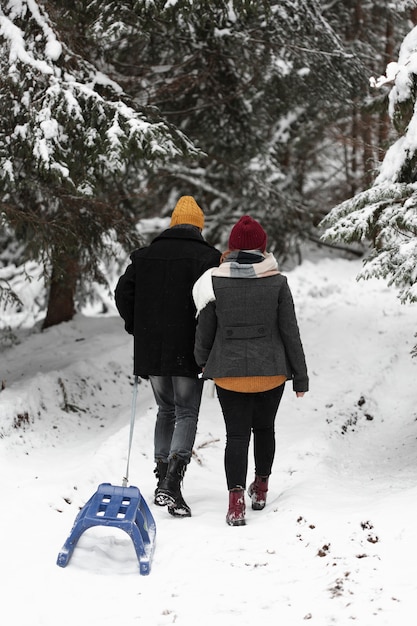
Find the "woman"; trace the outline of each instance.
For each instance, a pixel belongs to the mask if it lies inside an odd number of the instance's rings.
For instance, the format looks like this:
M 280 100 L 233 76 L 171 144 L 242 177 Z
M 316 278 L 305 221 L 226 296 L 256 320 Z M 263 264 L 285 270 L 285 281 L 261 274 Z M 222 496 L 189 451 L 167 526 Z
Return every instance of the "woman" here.
M 248 450 L 252 430 L 254 435 L 255 478 L 248 490 L 254 511 L 264 509 L 275 450 L 274 422 L 286 380 L 291 378 L 296 396 L 301 398 L 308 389 L 308 375 L 291 293 L 285 277 L 279 273 L 277 263 L 272 254 L 266 252 L 267 235 L 259 223 L 249 216 L 243 216 L 232 229 L 229 239 L 229 250 L 223 254 L 220 267 L 206 271 L 194 285 L 193 294 L 198 316 L 194 354 L 198 365 L 203 368 L 205 378 L 214 379 L 226 426 L 225 471 L 229 495 L 229 506 L 226 518 L 228 524 L 234 526 L 245 525 L 245 491 L 248 463 Z

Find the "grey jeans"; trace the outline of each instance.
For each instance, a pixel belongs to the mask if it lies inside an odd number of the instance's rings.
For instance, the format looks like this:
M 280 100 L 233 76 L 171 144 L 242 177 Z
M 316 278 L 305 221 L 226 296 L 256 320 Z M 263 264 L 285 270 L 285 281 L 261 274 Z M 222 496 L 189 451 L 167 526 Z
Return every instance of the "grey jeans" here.
M 150 381 L 158 408 L 154 436 L 154 451 L 155 461 L 161 460 L 167 462 L 175 455 L 188 463 L 191 457 L 197 429 L 197 424 L 204 381 L 196 377 L 168 376 L 150 376 Z

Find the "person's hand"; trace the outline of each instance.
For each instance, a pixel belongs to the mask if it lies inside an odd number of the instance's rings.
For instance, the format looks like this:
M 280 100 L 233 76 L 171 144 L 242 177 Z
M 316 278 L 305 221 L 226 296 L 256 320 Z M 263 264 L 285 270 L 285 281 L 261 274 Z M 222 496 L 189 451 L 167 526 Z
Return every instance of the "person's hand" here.
M 296 392 L 296 397 L 298 398 L 302 398 L 305 394 L 305 392 Z

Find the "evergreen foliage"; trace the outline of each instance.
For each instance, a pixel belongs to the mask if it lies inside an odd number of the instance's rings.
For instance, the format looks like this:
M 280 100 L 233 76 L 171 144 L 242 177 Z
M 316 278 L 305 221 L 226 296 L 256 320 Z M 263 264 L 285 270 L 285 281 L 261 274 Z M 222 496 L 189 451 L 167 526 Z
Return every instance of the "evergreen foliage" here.
M 208 213 L 208 236 L 215 241 L 224 240 L 224 233 L 240 214 L 249 213 L 262 220 L 281 260 L 294 250 L 294 241 L 311 229 L 310 206 L 304 201 L 303 194 L 308 168 L 307 163 L 323 127 L 343 109 L 347 111 L 363 79 L 358 59 L 345 52 L 342 41 L 324 19 L 318 2 L 311 0 L 290 0 L 267 2 L 236 0 L 153 2 L 142 1 L 109 3 L 103 8 L 102 3 L 93 0 L 90 4 L 92 30 L 97 42 L 96 51 L 124 87 L 137 101 L 157 106 L 163 115 L 183 131 L 205 154 L 191 164 L 182 161 L 167 169 L 160 170 L 150 181 L 151 195 L 144 201 L 150 209 L 171 190 L 174 196 L 194 192 Z M 116 4 L 120 21 L 114 24 Z
M 0 12 L 0 111 L 0 174 L 1 188 L 0 203 L 2 224 L 11 225 L 19 241 L 24 242 L 26 256 L 43 260 L 47 274 L 67 280 L 66 267 L 69 258 L 77 263 L 76 280 L 100 279 L 100 260 L 112 249 L 108 244 L 109 234 L 128 248 L 138 243 L 136 231 L 136 215 L 124 200 L 121 185 L 128 172 L 132 171 L 140 178 L 145 170 L 193 152 L 191 144 L 184 135 L 162 120 L 155 111 L 147 110 L 129 97 L 117 83 L 71 49 L 60 37 L 42 4 L 27 0 L 5 2 Z
M 373 186 L 334 208 L 321 224 L 327 229 L 324 236 L 327 240 L 352 242 L 357 241 L 370 241 L 371 253 L 365 261 L 364 268 L 360 275 L 361 278 L 377 277 L 386 279 L 398 288 L 401 301 L 417 302 L 417 117 L 416 106 L 417 54 L 417 26 L 403 40 L 397 64 L 391 64 L 387 69 L 387 75 L 374 83 L 382 88 L 386 84 L 393 83 L 389 96 L 391 117 L 396 127 L 402 134 L 388 150 Z
M 342 39 L 346 51 L 362 63 L 362 80 L 354 97 L 337 111 L 336 119 L 324 115 L 324 123 L 320 126 L 321 134 L 315 144 L 315 149 L 309 160 L 310 180 L 308 193 L 319 208 L 315 211 L 316 225 L 332 207 L 371 185 L 386 150 L 396 136 L 387 113 L 388 104 L 386 91 L 370 89 L 369 78 L 382 73 L 389 62 L 396 57 L 401 41 L 409 30 L 412 2 L 387 2 L 383 0 L 344 0 L 344 2 L 321 2 L 323 16 Z
M 15 260 L 35 259 L 43 261 L 52 308 L 60 309 L 57 293 L 67 286 L 66 302 L 87 292 L 92 279 L 102 280 L 102 260 L 121 249 L 130 250 L 139 244 L 137 224 L 141 218 L 167 215 L 181 194 L 194 194 L 207 214 L 205 235 L 216 245 L 225 245 L 230 227 L 243 212 L 257 217 L 268 231 L 270 247 L 282 262 L 297 250 L 299 241 L 311 235 L 332 198 L 347 198 L 343 176 L 362 189 L 359 170 L 343 144 L 365 103 L 369 110 L 376 104 L 383 109 L 387 97 L 368 99 L 369 58 L 381 62 L 386 25 L 402 25 L 410 3 L 358 2 L 329 3 L 318 0 L 86 0 L 4 0 L 0 14 L 0 240 Z M 364 169 L 369 161 L 370 135 L 364 132 Z M 329 175 L 329 163 L 339 168 L 339 175 Z M 364 116 L 361 127 L 367 131 L 369 118 Z M 66 314 L 70 318 L 75 308 L 70 304 Z

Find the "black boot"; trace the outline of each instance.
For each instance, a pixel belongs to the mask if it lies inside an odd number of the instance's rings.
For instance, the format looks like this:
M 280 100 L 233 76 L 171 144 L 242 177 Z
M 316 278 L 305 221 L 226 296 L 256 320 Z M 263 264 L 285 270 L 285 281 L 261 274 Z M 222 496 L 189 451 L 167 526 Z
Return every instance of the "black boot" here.
M 167 505 L 169 513 L 174 516 L 181 517 L 191 517 L 191 510 L 184 500 L 182 495 L 180 486 L 183 479 L 186 468 L 186 463 L 181 459 L 177 457 L 173 457 L 169 462 L 166 476 L 157 490 L 155 500 L 160 505 Z
M 158 505 L 164 505 L 158 501 L 156 497 L 158 490 L 166 476 L 168 467 L 168 463 L 161 460 L 157 460 L 156 468 L 154 469 L 154 473 L 157 479 L 157 486 L 154 493 L 154 503 Z

